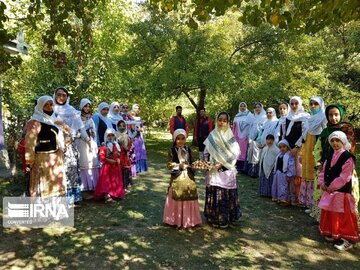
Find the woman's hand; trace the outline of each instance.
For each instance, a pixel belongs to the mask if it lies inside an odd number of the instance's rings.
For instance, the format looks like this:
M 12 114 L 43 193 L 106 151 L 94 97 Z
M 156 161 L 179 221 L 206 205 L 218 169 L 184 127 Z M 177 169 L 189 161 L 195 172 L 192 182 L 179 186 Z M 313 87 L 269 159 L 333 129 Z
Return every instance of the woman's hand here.
M 187 169 L 188 165 L 184 163 L 180 163 L 179 168 L 180 170 L 184 170 Z
M 324 185 L 322 185 L 320 186 L 321 190 L 326 191 L 328 191 L 328 188 Z

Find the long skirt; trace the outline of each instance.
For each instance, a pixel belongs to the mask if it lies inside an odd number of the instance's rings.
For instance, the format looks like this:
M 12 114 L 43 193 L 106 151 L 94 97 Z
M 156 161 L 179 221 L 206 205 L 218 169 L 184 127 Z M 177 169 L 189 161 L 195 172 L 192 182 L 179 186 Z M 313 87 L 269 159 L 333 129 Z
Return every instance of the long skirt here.
M 352 213 L 350 208 L 350 204 L 349 200 L 345 197 L 344 204 L 344 213 L 330 211 L 321 209 L 321 213 L 319 229 L 322 236 L 329 236 L 335 239 L 343 238 L 347 240 L 354 241 L 358 241 L 359 237 L 357 219 L 356 213 Z M 350 194 L 346 194 L 346 196 L 351 196 Z
M 147 154 L 145 145 L 144 141 L 141 136 L 137 136 L 134 140 L 134 147 L 136 162 L 136 172 L 138 173 L 149 170 L 148 169 L 147 162 Z
M 76 203 L 82 200 L 81 191 L 81 184 L 79 164 L 79 153 L 74 142 L 68 145 L 64 154 L 64 166 L 66 178 L 67 188 L 66 195 L 68 198 L 70 203 Z
M 281 202 L 291 203 L 295 204 L 295 188 L 294 177 L 290 177 L 290 183 L 287 182 L 287 179 L 286 174 L 278 170 L 277 169 L 274 175 L 273 174 L 272 194 L 272 198 L 273 200 L 277 200 Z
M 94 193 L 94 198 L 104 198 L 105 195 L 109 195 L 113 198 L 121 199 L 125 197 L 125 193 L 122 176 L 121 167 L 115 164 L 103 163 L 102 167 L 100 171 L 99 179 Z
M 238 194 L 237 188 L 233 189 L 227 189 L 215 186 L 206 186 L 206 194 L 204 214 L 206 218 L 208 223 L 221 226 L 228 225 L 238 220 L 241 216 L 240 204 Z
M 312 207 L 313 203 L 314 182 L 313 180 L 312 180 L 301 179 L 301 184 L 299 198 L 299 203 L 309 208 Z
M 172 189 L 170 186 L 166 199 L 164 208 L 163 223 L 173 226 L 177 226 L 179 228 L 188 228 L 196 226 L 203 223 L 202 222 L 198 200 L 182 201 L 177 201 L 173 199 L 172 194 Z
M 263 173 L 259 178 L 259 194 L 262 196 L 268 197 L 272 197 L 271 188 L 272 190 L 273 178 L 273 173 L 271 173 L 269 177 L 270 178 L 266 178 L 266 177 Z
M 64 175 L 63 156 L 62 152 L 59 150 L 53 153 L 36 153 L 34 163 L 32 169 L 30 173 L 30 181 L 29 188 L 30 196 L 35 197 L 65 196 L 66 192 L 66 183 Z
M 99 177 L 99 168 L 95 168 L 91 169 L 80 169 L 81 186 L 81 190 L 84 191 L 91 191 L 95 190 L 96 185 Z

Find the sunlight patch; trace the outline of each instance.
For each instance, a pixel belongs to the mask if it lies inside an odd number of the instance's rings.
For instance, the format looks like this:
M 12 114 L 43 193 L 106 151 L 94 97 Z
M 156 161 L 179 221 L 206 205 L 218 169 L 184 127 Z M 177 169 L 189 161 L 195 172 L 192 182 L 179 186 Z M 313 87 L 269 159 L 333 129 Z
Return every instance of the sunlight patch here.
M 130 210 L 126 212 L 127 214 L 130 218 L 139 219 L 144 219 L 144 215 L 141 213 L 136 211 Z

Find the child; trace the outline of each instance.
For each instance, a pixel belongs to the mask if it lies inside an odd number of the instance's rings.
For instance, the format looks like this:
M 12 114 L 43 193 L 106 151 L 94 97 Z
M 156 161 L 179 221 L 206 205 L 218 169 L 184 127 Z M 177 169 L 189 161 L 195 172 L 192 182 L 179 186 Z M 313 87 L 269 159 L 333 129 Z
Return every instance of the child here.
M 177 228 L 188 228 L 193 227 L 202 223 L 197 196 L 197 193 L 195 183 L 189 181 L 195 181 L 194 176 L 194 172 L 190 166 L 192 162 L 191 149 L 186 145 L 186 131 L 183 129 L 178 129 L 174 131 L 173 138 L 176 145 L 170 149 L 168 167 L 171 171 L 171 179 L 166 200 L 164 209 L 163 222 L 168 225 L 177 226 Z M 178 198 L 174 199 L 173 194 L 177 195 L 174 184 L 180 180 L 183 181 L 187 181 L 192 184 L 191 195 L 187 198 Z
M 99 158 L 102 163 L 99 178 L 94 194 L 94 198 L 104 198 L 105 203 L 113 202 L 113 198 L 124 198 L 125 194 L 121 172 L 120 157 L 120 146 L 115 140 L 115 132 L 113 128 L 108 128 L 105 132 L 104 138 L 105 146 L 101 146 L 99 150 Z
M 130 150 L 132 146 L 131 141 L 127 133 L 127 129 L 126 124 L 124 120 L 120 120 L 117 124 L 117 140 L 121 148 L 120 157 L 121 162 L 122 166 L 122 174 L 125 191 L 127 193 L 129 193 L 129 189 L 133 184 L 132 180 L 131 167 L 131 162 L 129 156 L 129 150 Z
M 208 176 L 206 179 L 206 192 L 204 214 L 208 223 L 212 226 L 224 229 L 230 226 L 234 226 L 241 216 L 241 212 L 238 191 L 238 186 L 236 178 L 237 172 L 236 165 L 238 156 L 240 155 L 240 147 L 236 140 L 230 127 L 230 115 L 226 112 L 221 112 L 217 115 L 215 128 L 204 142 L 205 148 L 204 154 L 210 154 L 210 163 L 214 165 L 209 172 Z
M 290 204 L 295 205 L 295 187 L 294 178 L 296 173 L 295 164 L 295 158 L 290 153 L 290 147 L 288 141 L 284 139 L 279 142 L 278 145 L 280 152 L 276 159 L 274 177 L 273 175 L 272 196 L 272 200 L 284 204 Z
M 323 191 L 319 204 L 321 210 L 320 223 L 319 228 L 321 235 L 325 236 L 325 240 L 332 242 L 339 239 L 342 240 L 333 246 L 339 250 L 346 250 L 352 248 L 350 241 L 355 242 L 359 240 L 358 227 L 356 213 L 355 200 L 351 193 L 352 189 L 352 172 L 355 166 L 355 157 L 347 150 L 350 150 L 350 144 L 344 132 L 340 131 L 335 131 L 329 135 L 328 140 L 334 152 L 326 160 L 319 175 L 319 180 L 320 186 Z
M 266 136 L 266 145 L 263 149 L 261 153 L 259 170 L 259 178 L 260 182 L 259 187 L 259 192 L 261 196 L 271 197 L 271 189 L 273 182 L 273 171 L 275 164 L 277 155 L 279 154 L 279 148 L 274 144 L 275 138 L 271 133 Z

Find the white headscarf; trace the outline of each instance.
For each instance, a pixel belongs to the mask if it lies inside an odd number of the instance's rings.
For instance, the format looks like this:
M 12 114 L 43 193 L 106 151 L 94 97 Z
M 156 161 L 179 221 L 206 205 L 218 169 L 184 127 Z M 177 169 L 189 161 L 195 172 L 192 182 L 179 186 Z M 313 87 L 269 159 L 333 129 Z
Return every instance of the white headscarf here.
M 283 159 L 283 170 L 282 168 L 283 173 L 286 173 L 288 168 L 288 163 L 290 156 L 290 146 L 287 140 L 285 139 L 282 140 L 278 142 L 278 147 L 282 144 L 286 145 L 288 147 L 288 151 L 284 154 Z M 276 159 L 276 163 L 275 167 L 277 167 L 277 163 L 278 159 L 282 154 L 282 152 L 280 152 L 277 157 Z
M 262 169 L 266 178 L 270 178 L 269 177 L 275 165 L 276 161 L 276 157 L 277 157 L 279 153 L 279 149 L 274 143 L 269 147 L 270 146 L 265 146 L 261 152 L 260 162 L 260 166 L 259 167 L 261 171 Z
M 324 101 L 321 97 L 315 96 L 310 98 L 310 101 L 314 101 L 318 103 L 320 106 L 320 111 L 314 115 L 310 115 L 308 119 L 308 132 L 313 135 L 320 135 L 322 131 L 326 126 L 327 120 L 326 121 L 325 108 Z
M 82 98 L 84 99 L 81 99 L 80 104 L 80 108 L 79 106 L 80 111 L 88 104 L 92 105 L 90 104 L 92 104 L 90 100 L 86 98 Z
M 43 108 L 45 104 L 49 101 L 53 101 L 53 98 L 49 96 L 41 96 L 37 101 L 37 105 L 35 106 L 34 113 L 31 119 L 34 120 L 38 121 L 44 124 L 51 125 L 57 127 L 59 130 L 57 137 L 56 135 L 57 145 L 63 150 L 64 148 L 64 139 L 62 129 L 62 127 L 58 126 L 53 122 L 56 120 L 53 113 L 51 116 L 44 113 Z
M 49 96 L 41 96 L 37 101 L 37 105 L 35 106 L 34 113 L 31 119 L 34 120 L 38 121 L 45 124 L 56 126 L 54 122 L 55 121 L 54 114 L 51 115 L 51 116 L 45 113 L 44 114 L 43 108 L 45 104 L 49 101 L 52 101 L 53 103 L 53 98 Z
M 254 116 L 247 108 L 247 104 L 244 102 L 240 102 L 239 107 L 239 112 L 235 115 L 234 122 L 235 123 L 236 123 L 237 130 L 237 134 L 240 139 L 245 138 L 249 136 L 249 132 L 252 124 L 254 120 Z M 245 105 L 246 109 L 244 112 L 241 112 L 240 107 L 241 105 Z
M 259 105 L 261 106 L 261 111 L 258 113 L 257 114 L 254 108 L 254 118 L 250 132 L 249 137 L 251 140 L 255 140 L 257 137 L 260 131 L 262 130 L 263 124 L 266 120 L 266 112 L 263 107 L 262 103 L 258 102 L 256 102 L 254 106 Z
M 108 128 L 112 128 L 112 123 L 110 119 L 106 116 L 103 116 L 101 113 L 101 111 L 105 108 L 109 108 L 109 105 L 105 102 L 101 102 L 98 107 L 97 112 L 95 115 L 96 115 L 102 120 L 103 120 L 105 124 L 106 124 Z
M 119 122 L 117 121 L 123 120 L 122 116 L 118 113 L 117 114 L 114 110 L 114 107 L 117 106 L 120 108 L 120 104 L 117 102 L 112 102 L 110 106 L 109 111 L 108 118 L 111 120 L 112 124 L 116 125 Z
M 187 161 L 187 152 L 184 145 L 184 147 L 180 148 L 176 150 L 178 155 L 179 162 L 181 163 Z M 187 137 L 186 135 L 186 131 L 183 129 L 178 129 L 174 131 L 173 138 L 174 143 L 179 135 L 184 135 L 185 139 Z
M 329 144 L 331 141 L 331 139 L 336 138 L 342 141 L 343 145 L 344 145 L 344 149 L 349 151 L 351 148 L 351 146 L 349 142 L 345 133 L 341 131 L 335 131 L 331 133 L 328 138 Z
M 177 137 L 177 136 L 182 135 L 184 135 L 185 138 L 187 138 L 186 131 L 183 129 L 178 129 L 174 131 L 173 136 L 173 141 L 175 141 Z
M 74 132 L 84 127 L 84 125 L 81 119 L 80 115 L 81 115 L 79 111 L 77 111 L 74 107 L 69 104 L 70 100 L 70 98 L 67 92 L 67 89 L 63 87 L 58 87 L 54 92 L 53 98 L 54 100 L 54 111 L 56 118 L 65 122 L 72 130 Z M 61 89 L 65 91 L 67 95 L 67 99 L 65 103 L 61 105 L 56 102 L 56 92 Z
M 271 119 L 267 119 L 264 123 L 263 125 L 263 129 L 261 137 L 261 144 L 264 145 L 266 144 L 266 139 L 267 135 L 271 134 L 272 136 L 273 134 L 276 139 L 276 129 L 278 125 L 278 118 L 277 118 L 275 109 L 271 107 L 270 107 L 266 110 L 270 110 L 272 113 L 272 115 Z
M 107 129 L 106 130 L 104 136 L 104 141 L 106 145 L 107 148 L 110 152 L 111 154 L 113 151 L 113 145 L 115 144 L 116 147 L 118 152 L 120 152 L 120 146 L 116 141 L 116 133 L 114 129 L 113 128 L 109 128 Z M 107 138 L 109 134 L 113 134 L 115 137 L 115 141 L 113 142 L 108 141 Z
M 307 130 L 308 128 L 308 123 L 307 119 L 308 119 L 309 115 L 308 113 L 304 111 L 303 104 L 302 106 L 303 103 L 300 97 L 296 96 L 295 96 L 291 98 L 290 99 L 290 104 L 292 100 L 294 100 L 298 101 L 299 105 L 299 110 L 295 111 L 292 110 L 292 108 L 288 114 L 287 119 L 290 120 L 290 123 L 286 131 L 286 135 L 290 135 L 289 134 L 294 123 L 298 121 L 302 121 L 305 125 L 304 129 Z
M 237 159 L 240 154 L 240 147 L 235 139 L 229 123 L 230 118 L 228 114 L 226 113 L 228 120 L 227 126 L 224 130 L 220 130 L 216 125 L 214 130 L 210 133 L 208 137 L 204 142 L 204 144 L 212 159 L 220 163 L 225 167 L 230 170 L 235 168 L 236 163 Z M 224 113 L 220 113 L 217 117 L 218 117 Z

